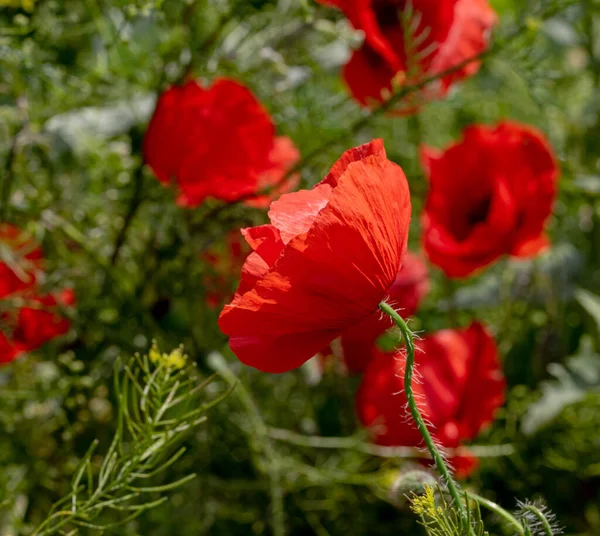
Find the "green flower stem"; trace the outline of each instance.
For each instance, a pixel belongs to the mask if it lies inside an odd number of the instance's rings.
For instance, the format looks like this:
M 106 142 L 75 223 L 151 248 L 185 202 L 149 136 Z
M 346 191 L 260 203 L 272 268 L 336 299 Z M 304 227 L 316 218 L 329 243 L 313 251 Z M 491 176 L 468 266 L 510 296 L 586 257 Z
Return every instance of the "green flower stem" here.
M 385 313 L 390 316 L 400 330 L 406 343 L 406 362 L 404 380 L 404 387 L 406 396 L 411 413 L 439 472 L 440 472 L 456 508 L 459 510 L 461 518 L 464 522 L 467 518 L 467 513 L 464 505 L 460 497 L 457 486 L 430 434 L 418 408 L 413 389 L 412 384 L 414 369 L 414 346 L 413 335 L 405 322 L 399 314 L 387 303 L 381 302 L 378 307 Z
M 539 521 L 544 532 L 545 536 L 553 536 L 554 532 L 550 523 L 542 511 L 532 504 L 527 504 L 523 506 L 523 510 L 529 512 L 535 516 Z
M 484 507 L 493 512 L 503 519 L 517 531 L 519 535 L 525 535 L 525 531 L 523 525 L 511 514 L 497 504 L 474 493 L 468 492 L 468 497 L 478 503 L 479 505 Z

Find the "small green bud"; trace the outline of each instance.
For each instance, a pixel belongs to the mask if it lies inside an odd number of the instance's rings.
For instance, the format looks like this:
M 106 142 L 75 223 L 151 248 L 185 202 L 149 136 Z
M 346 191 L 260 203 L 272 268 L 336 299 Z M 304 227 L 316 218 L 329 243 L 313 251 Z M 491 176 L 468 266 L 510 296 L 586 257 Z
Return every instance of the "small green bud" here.
M 389 495 L 392 503 L 400 508 L 407 507 L 410 503 L 409 498 L 415 495 L 420 495 L 425 494 L 427 489 L 435 486 L 437 482 L 436 477 L 430 472 L 421 468 L 410 468 L 410 469 L 400 472 L 391 486 Z

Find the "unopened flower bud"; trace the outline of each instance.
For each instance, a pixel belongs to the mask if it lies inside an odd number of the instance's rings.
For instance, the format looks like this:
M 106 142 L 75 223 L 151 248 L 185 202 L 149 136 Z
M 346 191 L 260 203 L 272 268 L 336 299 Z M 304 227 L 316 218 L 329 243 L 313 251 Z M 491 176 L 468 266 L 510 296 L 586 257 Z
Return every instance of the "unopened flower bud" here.
M 408 498 L 414 495 L 420 495 L 426 492 L 426 486 L 433 487 L 437 481 L 434 475 L 430 472 L 421 468 L 411 468 L 400 473 L 392 484 L 390 489 L 389 496 L 393 504 L 400 508 L 408 506 L 409 502 Z

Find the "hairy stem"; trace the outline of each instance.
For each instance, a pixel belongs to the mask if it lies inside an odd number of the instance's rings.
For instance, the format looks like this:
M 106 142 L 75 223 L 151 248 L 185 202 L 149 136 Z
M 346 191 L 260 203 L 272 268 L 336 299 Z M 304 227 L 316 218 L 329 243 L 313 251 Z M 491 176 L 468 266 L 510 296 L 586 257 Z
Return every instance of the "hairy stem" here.
M 439 472 L 440 472 L 455 506 L 459 511 L 463 521 L 467 519 L 467 514 L 456 485 L 450 472 L 447 467 L 441 454 L 434 442 L 432 437 L 418 408 L 412 385 L 414 369 L 414 346 L 413 335 L 405 322 L 395 309 L 385 302 L 381 302 L 378 307 L 386 314 L 391 317 L 400 330 L 404 339 L 406 346 L 406 362 L 404 380 L 404 387 L 406 396 L 411 413 L 419 431 L 422 436 Z
M 523 510 L 529 512 L 536 517 L 539 521 L 544 532 L 545 536 L 553 536 L 554 532 L 550 523 L 542 511 L 533 504 L 527 504 L 523 506 Z

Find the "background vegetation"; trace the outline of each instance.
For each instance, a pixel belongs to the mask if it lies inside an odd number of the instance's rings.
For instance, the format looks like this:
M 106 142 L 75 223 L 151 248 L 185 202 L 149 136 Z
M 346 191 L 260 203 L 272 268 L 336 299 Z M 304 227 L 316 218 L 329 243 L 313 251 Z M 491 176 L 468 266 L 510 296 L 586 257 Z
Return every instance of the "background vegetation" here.
M 171 492 L 167 501 L 111 532 L 141 536 L 263 534 L 283 518 L 290 534 L 419 534 L 418 522 L 392 490 L 397 474 L 413 461 L 374 454 L 355 421 L 352 396 L 357 382 L 312 363 L 295 372 L 274 376 L 243 367 L 230 353 L 216 324 L 219 308 L 208 306 L 204 282 L 215 274 L 205 252 L 225 251 L 227 231 L 265 221 L 265 211 L 210 201 L 194 211 L 175 206 L 173 192 L 160 185 L 141 161 L 140 143 L 158 92 L 189 74 L 206 79 L 227 75 L 245 82 L 270 111 L 280 134 L 290 136 L 301 151 L 302 185 L 309 186 L 320 180 L 343 150 L 378 136 L 384 138 L 389 157 L 401 165 L 409 178 L 415 214 L 410 246 L 418 250 L 420 212 L 426 187 L 418 159 L 419 143 L 441 147 L 457 138 L 465 125 L 509 118 L 532 124 L 546 132 L 561 160 L 560 192 L 550 230 L 553 246 L 549 252 L 531 261 L 503 261 L 462 285 L 452 284 L 431 268 L 432 290 L 410 326 L 431 331 L 481 318 L 492 327 L 499 345 L 509 385 L 508 401 L 490 430 L 478 439 L 481 468 L 466 485 L 511 509 L 518 498 L 545 499 L 569 535 L 600 535 L 600 159 L 600 1 L 492 1 L 501 21 L 479 74 L 459 86 L 447 99 L 427 105 L 418 115 L 394 118 L 360 109 L 347 93 L 338 72 L 356 38 L 340 13 L 304 0 L 210 0 L 202 1 L 48 0 L 3 2 L 0 14 L 0 149 L 1 153 L 0 218 L 30 230 L 43 244 L 49 285 L 74 286 L 77 298 L 70 334 L 0 370 L 0 535 L 29 534 L 47 515 L 53 503 L 69 492 L 73 475 L 95 438 L 100 440 L 89 467 L 99 467 L 119 423 L 113 373 L 116 357 L 147 351 L 153 338 L 166 350 L 183 343 L 201 380 L 218 370 L 222 374 L 201 392 L 202 401 L 214 400 L 239 381 L 231 395 L 208 411 L 208 419 L 182 440 L 187 452 L 150 481 L 155 488 L 196 472 L 197 477 Z M 99 516 L 103 524 L 124 520 L 129 513 L 112 509 Z M 490 530 L 503 534 L 493 518 L 488 519 Z

